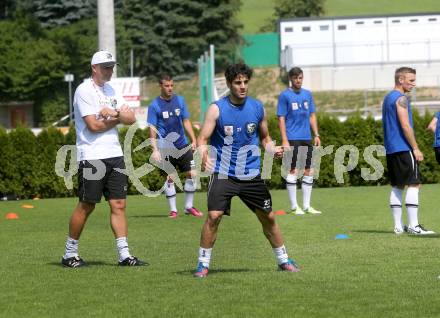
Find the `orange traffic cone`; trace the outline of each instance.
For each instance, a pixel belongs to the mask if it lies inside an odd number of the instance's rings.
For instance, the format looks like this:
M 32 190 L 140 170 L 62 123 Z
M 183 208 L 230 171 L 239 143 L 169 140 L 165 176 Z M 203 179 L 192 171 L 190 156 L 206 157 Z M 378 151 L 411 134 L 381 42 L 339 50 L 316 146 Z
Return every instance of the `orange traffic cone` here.
M 5 218 L 9 220 L 14 219 L 19 219 L 19 217 L 17 213 L 9 212 L 11 213 L 7 213 L 5 217 Z
M 279 215 L 284 215 L 287 213 L 283 210 L 278 210 L 274 212 L 276 213 L 274 214 Z

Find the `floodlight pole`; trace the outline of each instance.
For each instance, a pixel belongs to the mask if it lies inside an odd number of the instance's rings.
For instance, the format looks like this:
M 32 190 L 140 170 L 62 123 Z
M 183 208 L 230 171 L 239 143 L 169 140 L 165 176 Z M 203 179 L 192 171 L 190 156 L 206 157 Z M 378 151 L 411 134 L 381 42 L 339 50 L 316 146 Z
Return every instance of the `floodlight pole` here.
M 73 120 L 73 115 L 72 96 L 72 83 L 74 79 L 74 75 L 72 74 L 65 74 L 64 79 L 65 82 L 68 82 L 69 92 L 69 124 L 71 124 Z
M 98 26 L 99 46 L 99 50 L 105 50 L 110 52 L 116 59 L 116 51 L 115 32 L 114 9 L 114 0 L 97 0 L 98 16 Z M 117 77 L 117 65 L 115 65 L 113 77 Z

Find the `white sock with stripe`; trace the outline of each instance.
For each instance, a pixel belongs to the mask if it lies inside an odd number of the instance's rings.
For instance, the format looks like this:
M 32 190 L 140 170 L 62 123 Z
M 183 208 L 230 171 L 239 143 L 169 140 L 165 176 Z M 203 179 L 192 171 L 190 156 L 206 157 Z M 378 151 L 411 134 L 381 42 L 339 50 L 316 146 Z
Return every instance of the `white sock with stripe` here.
M 308 210 L 310 207 L 311 196 L 313 184 L 313 176 L 304 176 L 302 180 L 302 184 L 303 202 L 303 208 L 304 210 Z
M 174 182 L 170 182 L 166 181 L 165 184 L 165 194 L 169 204 L 170 210 L 170 211 L 174 211 L 177 212 L 176 199 L 176 192 Z
M 126 237 L 121 237 L 116 239 L 116 245 L 119 257 L 119 262 L 120 262 L 127 258 L 131 256 L 129 250 L 127 239 Z
M 401 229 L 403 229 L 402 220 L 402 198 L 403 190 L 396 187 L 392 187 L 390 195 L 390 206 L 392 214 L 394 221 L 394 228 Z
M 296 189 L 297 185 L 297 176 L 293 174 L 288 174 L 286 178 L 286 186 L 291 204 L 291 210 L 295 210 L 297 207 Z
M 74 239 L 70 237 L 68 237 L 66 241 L 65 252 L 64 256 L 62 257 L 65 259 L 78 256 L 78 245 L 79 241 Z
M 419 188 L 415 187 L 408 187 L 407 191 L 406 192 L 406 197 L 405 201 L 407 212 L 408 218 L 408 222 L 410 227 L 413 228 L 418 225 L 419 225 L 418 216 L 419 193 Z

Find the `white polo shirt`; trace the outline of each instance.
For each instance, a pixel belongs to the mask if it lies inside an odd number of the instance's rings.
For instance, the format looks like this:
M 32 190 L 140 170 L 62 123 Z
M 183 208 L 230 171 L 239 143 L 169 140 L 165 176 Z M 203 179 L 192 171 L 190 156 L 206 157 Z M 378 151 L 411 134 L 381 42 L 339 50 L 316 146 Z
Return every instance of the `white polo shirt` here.
M 103 159 L 124 156 L 119 141 L 118 131 L 116 127 L 104 132 L 93 132 L 88 129 L 84 120 L 84 116 L 95 115 L 98 120 L 103 120 L 98 114 L 103 107 L 118 108 L 122 107 L 122 99 L 116 95 L 115 91 L 111 85 L 106 82 L 102 87 L 95 84 L 93 80 L 89 79 L 78 86 L 75 92 L 73 104 L 74 108 L 76 133 L 77 161 Z

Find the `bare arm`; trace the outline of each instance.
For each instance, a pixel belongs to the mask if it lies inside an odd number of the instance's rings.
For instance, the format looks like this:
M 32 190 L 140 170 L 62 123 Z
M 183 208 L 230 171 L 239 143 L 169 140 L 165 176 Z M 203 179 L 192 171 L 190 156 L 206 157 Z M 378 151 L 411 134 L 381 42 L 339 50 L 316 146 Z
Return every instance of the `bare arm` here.
M 423 155 L 418 146 L 415 137 L 414 132 L 410 124 L 408 114 L 408 101 L 405 96 L 401 96 L 396 102 L 397 116 L 405 137 L 407 141 L 410 145 L 417 161 L 423 161 Z
M 310 116 L 310 123 L 314 137 L 314 145 L 316 146 L 320 146 L 321 144 L 320 135 L 319 137 L 318 128 L 318 124 L 317 120 L 316 113 L 311 113 Z
M 426 129 L 431 131 L 431 132 L 435 133 L 437 124 L 437 117 L 434 117 L 429 124 Z
M 205 115 L 205 119 L 200 133 L 197 139 L 198 150 L 202 159 L 202 166 L 205 170 L 209 170 L 212 168 L 212 164 L 209 160 L 207 143 L 212 134 L 214 130 L 216 125 L 216 121 L 219 116 L 219 109 L 216 104 L 212 104 L 208 109 Z
M 161 160 L 161 156 L 157 146 L 157 130 L 155 126 L 151 125 L 149 125 L 150 140 L 153 151 L 151 156 L 153 160 L 153 161 L 160 162 Z
M 283 148 L 279 146 L 275 147 L 271 137 L 270 137 L 268 129 L 267 119 L 266 114 L 266 110 L 264 110 L 264 116 L 262 121 L 260 122 L 259 127 L 259 135 L 263 148 L 264 148 L 269 151 L 274 152 L 276 157 L 281 157 L 283 153 Z
M 286 127 L 285 118 L 284 116 L 279 116 L 278 119 L 279 126 L 281 138 L 282 140 L 282 146 L 287 147 L 289 147 L 289 143 L 286 131 Z
M 193 129 L 191 121 L 188 119 L 184 119 L 183 122 L 184 127 L 187 133 L 188 133 L 191 140 L 192 149 L 195 150 L 196 148 L 196 138 Z
M 119 124 L 119 120 L 115 118 L 113 118 L 101 120 L 96 119 L 96 115 L 88 115 L 83 118 L 85 122 L 88 129 L 93 132 L 98 133 L 107 131 L 113 128 L 118 124 Z

